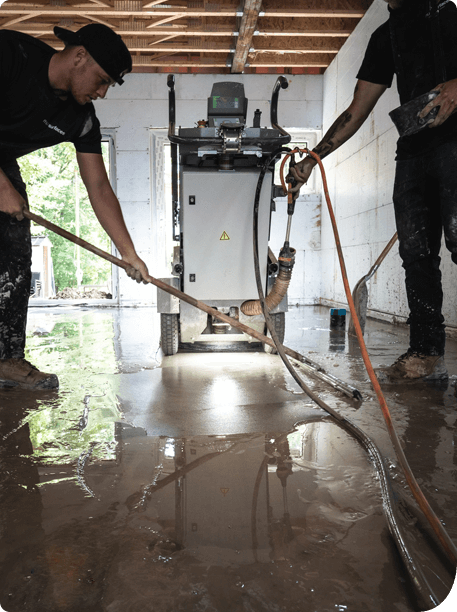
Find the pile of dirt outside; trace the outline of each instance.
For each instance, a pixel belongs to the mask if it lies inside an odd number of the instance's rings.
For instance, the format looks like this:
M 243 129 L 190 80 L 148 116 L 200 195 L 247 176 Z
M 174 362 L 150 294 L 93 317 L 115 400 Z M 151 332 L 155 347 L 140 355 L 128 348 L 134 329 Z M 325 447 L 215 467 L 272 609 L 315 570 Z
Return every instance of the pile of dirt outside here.
M 73 288 L 69 287 L 57 292 L 53 299 L 112 299 L 112 294 L 95 288 L 89 289 L 77 288 Z

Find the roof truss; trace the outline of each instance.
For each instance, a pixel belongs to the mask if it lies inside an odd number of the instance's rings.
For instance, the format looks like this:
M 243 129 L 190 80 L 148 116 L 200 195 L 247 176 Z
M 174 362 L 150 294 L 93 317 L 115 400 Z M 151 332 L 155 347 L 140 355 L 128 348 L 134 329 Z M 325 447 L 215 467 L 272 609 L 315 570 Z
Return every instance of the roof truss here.
M 104 23 L 121 35 L 132 53 L 134 72 L 180 72 L 245 73 L 266 72 L 289 73 L 323 73 L 374 0 L 240 0 L 41 0 L 23 1 L 7 0 L 0 8 L 0 29 L 13 29 L 36 36 L 58 49 L 63 45 L 53 34 L 53 27 L 57 25 L 75 30 L 89 23 Z

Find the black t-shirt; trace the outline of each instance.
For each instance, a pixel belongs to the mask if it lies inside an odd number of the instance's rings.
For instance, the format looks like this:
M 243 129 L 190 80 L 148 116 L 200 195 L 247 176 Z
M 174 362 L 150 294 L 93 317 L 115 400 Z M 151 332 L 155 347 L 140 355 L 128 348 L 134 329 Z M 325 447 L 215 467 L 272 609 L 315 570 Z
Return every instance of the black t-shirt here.
M 443 5 L 437 17 L 442 49 L 441 53 L 438 45 L 433 43 L 433 25 L 429 13 L 429 0 L 406 0 L 400 9 L 390 10 L 390 18 L 372 34 L 357 78 L 374 83 L 391 86 L 394 74 L 397 74 L 397 86 L 402 104 L 430 91 L 437 85 L 446 80 L 457 78 L 457 8 L 452 1 Z M 449 141 L 457 139 L 457 114 L 453 114 L 443 125 L 436 128 L 425 128 L 416 134 L 400 138 L 397 147 L 397 158 L 401 159 L 417 155 L 426 148 L 432 148 Z M 444 58 L 444 72 L 435 68 L 434 53 Z
M 65 102 L 56 96 L 50 86 L 48 76 L 49 62 L 55 50 L 46 44 L 28 35 L 6 30 L 0 30 L 0 80 L 2 91 L 0 98 L 0 166 L 10 164 L 20 157 L 38 149 L 51 146 L 66 141 L 74 143 L 76 150 L 82 153 L 101 153 L 101 140 L 100 127 L 92 102 L 81 106 L 70 96 Z

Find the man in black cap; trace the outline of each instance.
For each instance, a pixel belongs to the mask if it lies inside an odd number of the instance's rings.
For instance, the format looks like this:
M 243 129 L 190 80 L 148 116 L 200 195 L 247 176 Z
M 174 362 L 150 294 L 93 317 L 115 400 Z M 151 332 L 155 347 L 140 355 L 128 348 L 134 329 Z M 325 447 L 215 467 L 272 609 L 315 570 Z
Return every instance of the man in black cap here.
M 119 203 L 109 183 L 101 153 L 101 138 L 100 127 L 92 102 L 105 96 L 109 87 L 115 83 L 123 84 L 122 77 L 132 69 L 131 55 L 121 38 L 105 25 L 90 24 L 75 32 L 56 27 L 53 32 L 66 43 L 64 50 L 57 52 L 45 43 L 28 35 L 6 30 L 0 30 L 0 74 L 3 94 L 0 98 L 0 386 L 16 386 L 29 389 L 51 389 L 59 387 L 56 375 L 41 372 L 24 358 L 27 310 L 31 281 L 31 250 L 30 223 L 23 215 L 23 211 L 28 205 L 25 185 L 21 178 L 17 158 L 36 150 L 66 141 L 74 144 L 81 175 L 97 218 L 115 244 L 123 260 L 130 264 L 127 274 L 138 282 L 146 282 L 150 278 L 146 266 L 137 254 L 125 224 Z
M 444 361 L 445 343 L 445 329 L 442 308 L 443 297 L 439 255 L 443 230 L 446 244 L 453 262 L 457 264 L 457 113 L 457 8 L 452 0 L 386 0 L 389 6 L 389 19 L 372 34 L 357 79 L 353 101 L 334 123 L 314 150 L 323 159 L 353 136 L 366 119 L 396 74 L 401 103 L 405 104 L 433 90 L 439 94 L 419 112 L 424 128 L 415 133 L 401 136 L 397 144 L 397 163 L 393 198 L 399 241 L 399 251 L 405 271 L 405 281 L 409 308 L 410 346 L 406 353 L 400 356 L 392 366 L 377 370 L 378 378 L 385 383 L 409 380 L 446 380 L 448 376 Z M 292 173 L 297 181 L 296 192 L 306 182 L 316 162 L 309 156 L 299 162 Z M 435 115 L 428 116 L 435 108 Z

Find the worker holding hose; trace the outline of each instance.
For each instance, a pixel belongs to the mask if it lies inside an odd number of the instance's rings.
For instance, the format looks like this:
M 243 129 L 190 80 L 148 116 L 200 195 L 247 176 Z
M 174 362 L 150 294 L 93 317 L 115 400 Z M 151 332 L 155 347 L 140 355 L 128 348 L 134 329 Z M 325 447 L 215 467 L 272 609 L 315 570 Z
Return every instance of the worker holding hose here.
M 395 76 L 402 105 L 428 92 L 437 91 L 437 96 L 424 106 L 416 120 L 421 120 L 425 127 L 413 134 L 400 136 L 397 146 L 397 160 L 393 199 L 399 242 L 399 251 L 405 271 L 405 282 L 409 307 L 410 347 L 390 367 L 378 369 L 378 379 L 385 382 L 409 380 L 446 380 L 448 376 L 444 361 L 445 343 L 445 329 L 442 308 L 443 297 L 439 256 L 442 231 L 453 262 L 457 264 L 457 113 L 457 7 L 451 0 L 386 0 L 390 18 L 372 34 L 359 72 L 352 102 L 334 123 L 314 150 L 322 159 L 333 152 L 357 132 Z M 317 161 L 308 155 L 290 170 L 298 184 L 293 189 L 296 193 L 307 180 Z
M 27 207 L 26 185 L 22 181 L 17 159 L 35 150 L 66 141 L 74 144 L 81 175 L 97 218 L 115 244 L 122 257 L 130 266 L 126 272 L 139 283 L 149 278 L 147 267 L 137 254 L 125 224 L 119 203 L 110 185 L 102 158 L 100 125 L 96 116 L 92 101 L 105 96 L 108 88 L 115 83 L 122 84 L 124 75 L 132 69 L 131 56 L 122 39 L 109 28 L 100 24 L 90 24 L 74 32 L 56 26 L 54 32 L 65 44 L 64 50 L 58 52 L 43 42 L 25 34 L 6 30 L 0 31 L 0 73 L 2 84 L 2 95 L 0 99 L 0 386 L 14 386 L 30 389 L 53 389 L 59 387 L 56 375 L 41 372 L 24 358 L 27 311 L 31 282 L 31 248 L 30 221 L 24 218 L 23 212 Z

